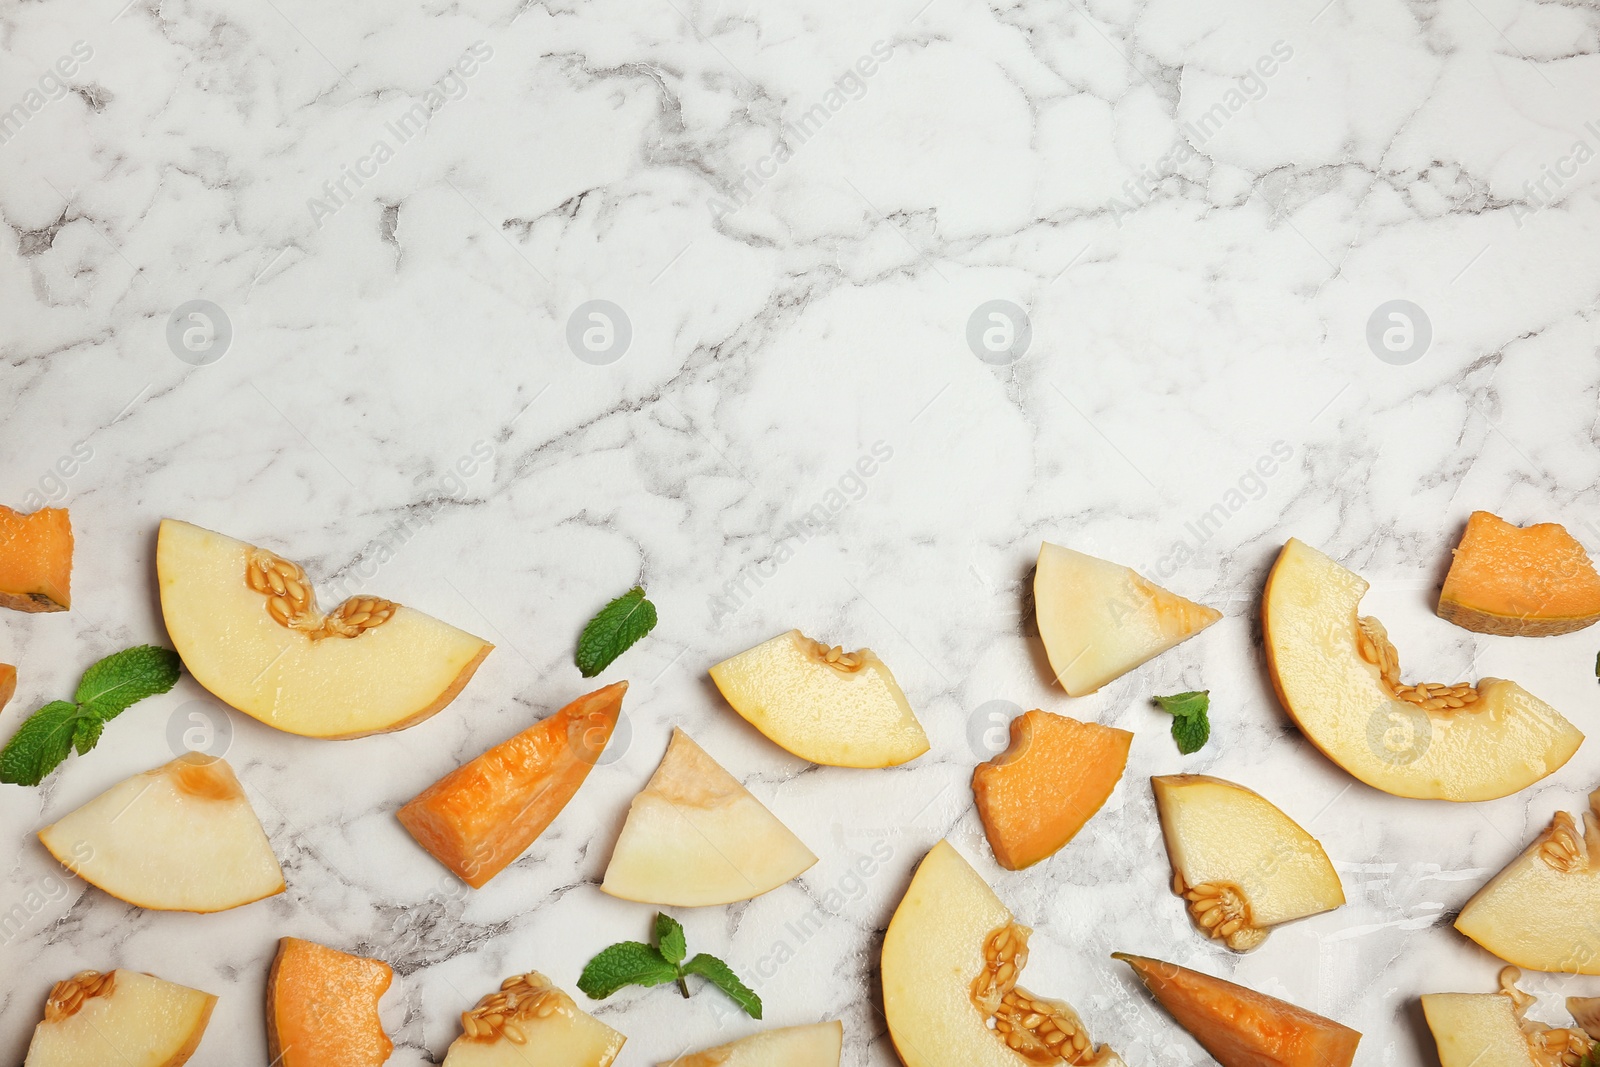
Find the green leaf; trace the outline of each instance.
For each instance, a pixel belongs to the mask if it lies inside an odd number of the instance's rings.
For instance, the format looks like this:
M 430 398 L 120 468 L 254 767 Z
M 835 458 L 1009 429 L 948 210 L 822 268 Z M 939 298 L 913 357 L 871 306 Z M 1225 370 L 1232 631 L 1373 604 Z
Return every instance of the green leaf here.
M 603 1000 L 627 985 L 656 986 L 678 978 L 677 969 L 652 946 L 630 941 L 615 944 L 603 950 L 587 963 L 578 982 L 578 988 L 593 1000 Z
M 657 621 L 656 607 L 645 597 L 644 588 L 637 586 L 607 604 L 584 628 L 577 647 L 575 661 L 583 677 L 593 677 L 601 672 L 625 651 L 652 630 Z
M 104 721 L 111 719 L 133 704 L 148 697 L 170 691 L 178 680 L 181 660 L 175 651 L 157 646 L 145 645 L 127 649 L 109 656 L 88 668 L 79 684 L 75 697 L 78 703 L 92 706 L 94 713 Z
M 90 713 L 78 715 L 72 736 L 72 743 L 78 755 L 86 755 L 98 742 L 104 727 L 104 719 Z
M 732 999 L 753 1018 L 759 1020 L 763 1017 L 761 999 L 741 981 L 723 961 L 706 953 L 699 953 L 680 969 L 686 974 L 693 974 L 704 978 L 716 986 Z
M 663 913 L 658 913 L 655 922 L 655 938 L 659 952 L 668 962 L 675 965 L 681 963 L 687 954 L 685 933 L 681 924 L 672 917 Z
M 1155 696 L 1154 700 L 1161 708 L 1174 716 L 1171 732 L 1181 754 L 1188 755 L 1198 751 L 1208 742 L 1210 732 L 1208 715 L 1209 701 L 1209 691 L 1192 691 L 1166 696 Z
M 69 701 L 56 701 L 45 705 L 28 718 L 0 752 L 0 782 L 30 786 L 36 786 L 69 755 L 81 713 L 77 705 Z

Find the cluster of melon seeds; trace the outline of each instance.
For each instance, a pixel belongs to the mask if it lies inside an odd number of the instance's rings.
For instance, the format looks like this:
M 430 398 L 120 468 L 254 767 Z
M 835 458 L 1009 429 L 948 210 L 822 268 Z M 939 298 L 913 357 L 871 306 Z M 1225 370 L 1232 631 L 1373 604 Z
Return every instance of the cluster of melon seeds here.
M 114 983 L 114 972 L 103 973 L 92 970 L 85 970 L 68 979 L 57 982 L 50 991 L 45 1008 L 45 1021 L 57 1022 L 71 1017 L 79 1010 L 85 1001 L 96 996 L 107 995 L 112 991 Z
M 1479 698 L 1478 690 L 1471 684 L 1419 683 L 1415 685 L 1401 684 L 1398 653 L 1378 619 L 1369 616 L 1358 618 L 1358 649 L 1362 658 L 1378 667 L 1383 683 L 1397 699 L 1414 704 L 1428 711 L 1457 710 L 1473 703 Z
M 374 597 L 351 597 L 325 616 L 318 609 L 310 582 L 301 566 L 256 547 L 247 556 L 245 579 L 250 588 L 266 597 L 266 610 L 281 626 L 307 634 L 313 641 L 332 636 L 351 638 L 383 623 L 393 616 L 398 606 L 391 601 Z
M 1185 885 L 1180 875 L 1174 877 L 1174 892 L 1189 902 L 1189 910 L 1196 925 L 1211 937 L 1224 942 L 1233 950 L 1243 952 L 1259 947 L 1267 938 L 1267 930 L 1253 926 L 1248 902 L 1238 887 L 1225 883 L 1207 883 L 1191 887 Z
M 1556 813 L 1545 833 L 1539 847 L 1539 854 L 1542 860 L 1553 869 L 1565 873 L 1570 873 L 1586 866 L 1584 854 L 1576 824 L 1572 816 L 1564 810 Z
M 1010 923 L 990 933 L 984 943 L 985 967 L 972 982 L 971 999 L 1007 1046 L 1029 1061 L 1040 1065 L 1083 1064 L 1091 1057 L 1090 1042 L 1078 1019 L 1063 1005 L 1037 998 L 1016 986 L 1019 975 L 1026 965 L 1028 956 L 1027 942 L 1032 930 L 1019 924 Z
M 536 971 L 509 977 L 502 982 L 500 990 L 481 999 L 475 1008 L 462 1014 L 461 1019 L 464 1034 L 468 1039 L 490 1041 L 498 1039 L 502 1035 L 515 1044 L 525 1044 L 528 1038 L 519 1025 L 547 1018 L 559 1012 L 570 1017 L 576 1010 L 572 1001 L 564 992 L 554 987 L 548 978 Z
M 829 666 L 844 673 L 854 673 L 862 667 L 863 659 L 857 654 L 845 652 L 839 644 L 828 648 L 815 640 L 811 641 L 813 653 L 823 662 Z
M 1501 969 L 1499 977 L 1502 992 L 1512 1000 L 1517 1021 L 1527 1038 L 1532 1057 L 1543 1067 L 1581 1067 L 1590 1051 L 1597 1043 L 1587 1034 L 1579 1029 L 1549 1027 L 1526 1018 L 1525 1014 L 1536 1002 L 1536 997 L 1519 989 L 1516 985 L 1521 976 L 1520 970 L 1512 965 Z

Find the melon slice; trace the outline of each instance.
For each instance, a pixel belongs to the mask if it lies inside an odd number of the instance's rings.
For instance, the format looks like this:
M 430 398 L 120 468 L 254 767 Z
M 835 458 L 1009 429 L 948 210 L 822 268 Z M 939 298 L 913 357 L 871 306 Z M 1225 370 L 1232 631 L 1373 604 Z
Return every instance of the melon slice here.
M 1582 1029 L 1553 1027 L 1525 1018 L 1537 998 L 1516 988 L 1521 973 L 1513 966 L 1500 972 L 1501 991 L 1491 994 L 1438 993 L 1421 996 L 1424 1013 L 1435 1040 L 1442 1067 L 1559 1067 L 1580 1062 L 1595 1045 L 1594 1036 Z M 1566 1003 L 1575 1017 L 1592 1016 L 1593 999 L 1569 997 Z
M 827 647 L 793 629 L 712 667 L 709 674 L 731 706 L 767 737 L 796 756 L 820 764 L 845 767 L 878 768 L 902 764 L 929 751 L 928 739 L 889 669 L 869 648 L 846 653 L 840 646 Z
M 1221 613 L 1165 590 L 1126 567 L 1046 542 L 1041 545 L 1033 586 L 1037 624 L 1053 673 L 1069 695 L 1080 696 L 1090 693 L 1220 620 Z
M 121 900 L 148 909 L 212 913 L 233 908 L 285 891 L 284 878 L 265 833 L 228 762 L 200 753 L 188 753 L 160 767 L 130 777 L 38 833 L 46 848 L 75 874 Z
M 483 997 L 473 1009 L 462 1014 L 463 1034 L 450 1045 L 442 1067 L 608 1067 L 617 1057 L 627 1038 L 577 1007 L 571 998 L 537 971 L 505 979 L 498 991 Z
M 1600 577 L 1583 546 L 1556 522 L 1520 528 L 1486 511 L 1472 512 L 1440 594 L 1436 613 L 1442 618 L 1472 631 L 1509 636 L 1550 636 L 1578 631 L 1600 621 Z
M 394 1048 L 379 1019 L 379 1001 L 392 982 L 392 971 L 387 963 L 341 952 L 313 942 L 285 936 L 281 941 L 269 974 L 266 1010 L 269 1061 L 273 1067 L 376 1067 L 389 1058 Z
M 405 728 L 433 715 L 455 699 L 493 645 L 420 612 L 376 597 L 351 597 L 325 616 L 318 608 L 310 581 L 301 567 L 268 551 L 183 522 L 167 519 L 161 523 L 157 549 L 157 569 L 164 620 L 176 649 L 195 679 L 225 703 L 271 726 L 302 736 L 348 738 Z
M 1024 991 L 1016 985 L 1027 959 L 1030 928 L 1021 925 L 968 862 L 946 841 L 941 841 L 923 859 L 892 919 L 885 937 L 881 962 L 885 1014 L 895 1049 L 906 1067 L 1030 1067 L 1061 1062 L 1050 1050 L 1069 1049 L 1072 1064 L 1099 1067 L 1123 1067 L 1123 1061 L 1109 1047 L 1096 1048 L 1071 1006 Z
M 1245 787 L 1218 778 L 1186 774 L 1152 778 L 1152 782 L 1174 877 L 1174 892 L 1189 902 L 1190 914 L 1198 928 L 1239 952 L 1259 947 L 1271 926 L 1338 908 L 1346 902 L 1340 880 L 1320 843 L 1269 801 Z
M 1590 810 L 1584 813 L 1582 831 L 1568 812 L 1557 812 L 1549 825 L 1520 856 L 1486 884 L 1463 907 L 1454 924 L 1458 930 L 1501 959 L 1520 966 L 1543 971 L 1600 975 L 1600 926 L 1593 919 L 1600 911 L 1600 796 L 1600 789 L 1589 796 Z
M 1336 1022 L 1296 1006 L 1224 980 L 1158 960 L 1117 952 L 1114 957 L 1128 963 L 1156 1000 L 1223 1067 L 1351 1067 L 1362 1034 Z
M 121 969 L 106 973 L 88 970 L 55 984 L 48 997 L 43 1020 L 36 1026 L 24 1067 L 177 1067 L 188 1062 L 201 1042 L 218 997 L 138 972 Z
M 769 1030 L 740 1040 L 673 1059 L 658 1067 L 839 1067 L 842 1051 L 842 1023 L 834 1021 L 808 1025 Z
M 618 682 L 581 697 L 442 778 L 400 809 L 397 817 L 417 841 L 463 881 L 478 889 L 523 853 L 567 806 L 605 749 L 614 730 L 628 682 Z
M 971 780 L 977 808 L 997 861 L 1008 870 L 1021 870 L 1052 855 L 1069 842 L 1108 799 L 1124 772 L 1133 735 L 1128 731 L 1080 721 L 1034 709 L 1012 720 L 1009 748 L 991 761 L 977 765 Z
M 1473 802 L 1510 795 L 1558 770 L 1575 753 L 1584 736 L 1554 709 L 1510 681 L 1486 678 L 1473 685 L 1401 685 L 1398 656 L 1380 622 L 1357 613 L 1369 583 L 1316 550 L 1293 538 L 1282 549 L 1269 578 L 1263 602 L 1263 628 L 1269 668 L 1281 703 L 1311 742 L 1338 765 L 1370 786 L 1403 797 Z
M 26 515 L 0 505 L 0 606 L 26 612 L 51 612 L 68 610 L 70 606 L 70 582 L 74 541 L 67 509 L 44 508 Z
M 763 805 L 682 731 L 675 728 L 665 757 L 643 791 L 634 797 L 600 888 L 619 898 L 666 906 L 708 906 L 750 899 L 792 880 L 816 863 L 817 857 Z
M 15 666 L 7 664 L 0 664 L 0 711 L 9 701 L 15 693 L 17 672 Z

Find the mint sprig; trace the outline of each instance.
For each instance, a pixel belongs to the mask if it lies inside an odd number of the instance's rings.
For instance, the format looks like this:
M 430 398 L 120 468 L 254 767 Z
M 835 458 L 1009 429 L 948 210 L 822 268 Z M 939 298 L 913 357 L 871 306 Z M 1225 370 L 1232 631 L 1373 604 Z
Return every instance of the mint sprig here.
M 628 941 L 612 944 L 589 961 L 578 981 L 578 988 L 593 1000 L 603 1000 L 630 984 L 651 987 L 675 980 L 685 999 L 690 995 L 686 977 L 692 975 L 705 979 L 725 993 L 754 1019 L 762 1019 L 762 1005 L 759 997 L 742 982 L 725 962 L 709 954 L 701 953 L 683 963 L 687 951 L 684 931 L 680 923 L 664 913 L 657 913 L 654 925 L 655 946 Z
M 637 586 L 608 603 L 583 629 L 576 651 L 575 662 L 584 678 L 595 677 L 630 647 L 653 629 L 657 622 L 657 609 L 646 597 L 643 587 Z
M 147 645 L 127 649 L 102 659 L 84 672 L 73 701 L 52 701 L 29 717 L 0 751 L 0 783 L 36 786 L 75 750 L 82 757 L 97 745 L 106 724 L 137 701 L 169 691 L 178 681 L 181 661 L 173 650 Z
M 1181 754 L 1188 755 L 1198 751 L 1208 742 L 1210 730 L 1208 716 L 1209 699 L 1208 690 L 1187 692 L 1166 696 L 1154 696 L 1154 702 L 1173 716 L 1171 732 Z

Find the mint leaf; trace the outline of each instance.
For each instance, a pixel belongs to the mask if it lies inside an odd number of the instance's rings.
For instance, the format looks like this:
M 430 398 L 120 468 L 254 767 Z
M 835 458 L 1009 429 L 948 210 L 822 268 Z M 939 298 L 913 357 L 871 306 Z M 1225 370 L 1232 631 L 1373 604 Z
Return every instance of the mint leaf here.
M 678 978 L 677 968 L 669 962 L 652 946 L 630 941 L 615 944 L 603 950 L 586 964 L 578 983 L 579 989 L 592 999 L 603 1000 L 627 985 L 656 986 Z
M 575 662 L 583 677 L 590 678 L 600 673 L 624 652 L 653 629 L 657 621 L 656 607 L 645 597 L 644 588 L 637 586 L 608 603 L 584 628 L 576 650 Z
M 1161 708 L 1174 716 L 1171 732 L 1181 754 L 1188 755 L 1198 751 L 1206 744 L 1209 738 L 1209 691 L 1192 691 L 1166 696 L 1154 696 L 1154 700 Z
M 111 719 L 133 704 L 148 697 L 168 692 L 177 683 L 181 661 L 175 651 L 157 646 L 144 645 L 117 652 L 93 665 L 83 674 L 74 699 L 80 704 L 93 705 L 95 713 L 104 721 Z
M 30 786 L 37 786 L 46 775 L 67 758 L 71 750 L 75 731 L 81 714 L 77 705 L 69 701 L 56 701 L 45 705 L 28 718 L 0 752 L 0 782 Z
M 680 923 L 669 915 L 658 912 L 655 923 L 655 937 L 660 954 L 671 964 L 676 965 L 682 962 L 687 954 L 685 932 Z
M 85 755 L 96 746 L 104 727 L 104 720 L 92 714 L 80 714 L 75 721 L 72 737 L 72 744 L 79 756 Z
M 759 1021 L 762 1017 L 762 1006 L 759 996 L 747 987 L 721 959 L 701 952 L 681 967 L 682 973 L 698 975 L 708 980 L 733 1000 L 753 1018 Z

